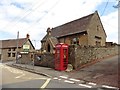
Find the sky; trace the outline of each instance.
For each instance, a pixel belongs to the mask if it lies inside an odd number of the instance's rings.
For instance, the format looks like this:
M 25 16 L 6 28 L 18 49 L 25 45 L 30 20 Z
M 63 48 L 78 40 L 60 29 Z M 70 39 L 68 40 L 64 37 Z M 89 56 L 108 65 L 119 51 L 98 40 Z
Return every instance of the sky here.
M 0 40 L 11 39 L 16 39 L 17 37 L 17 33 L 19 30 L 19 38 L 25 38 L 27 33 L 30 34 L 30 38 L 32 42 L 36 49 L 40 49 L 41 45 L 40 41 L 41 41 L 44 36 L 46 35 L 46 31 L 48 27 L 53 28 L 71 21 L 78 19 L 82 17 L 90 14 L 95 12 L 97 10 L 98 12 L 104 28 L 107 35 L 107 42 L 111 42 L 118 43 L 118 9 L 114 8 L 113 6 L 117 5 L 118 1 L 116 0 L 0 0 Z

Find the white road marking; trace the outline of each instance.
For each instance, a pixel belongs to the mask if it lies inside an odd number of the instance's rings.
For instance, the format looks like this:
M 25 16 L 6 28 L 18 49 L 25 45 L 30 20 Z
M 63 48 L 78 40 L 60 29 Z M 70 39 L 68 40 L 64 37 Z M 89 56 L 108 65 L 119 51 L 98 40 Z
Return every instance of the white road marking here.
M 49 79 L 51 78 L 47 79 L 45 83 L 40 87 L 44 89 L 46 86 L 47 86 L 51 79 Z
M 81 86 L 89 88 L 92 88 L 92 86 L 84 84 L 78 84 Z
M 95 87 L 96 83 L 94 83 L 90 82 L 87 84 L 94 85 Z
M 69 77 L 63 76 L 58 76 L 65 79 L 67 79 Z
M 63 82 L 65 82 L 69 83 L 74 84 L 74 82 L 66 80 Z
M 40 80 L 38 79 L 42 80 L 46 80 L 48 78 L 40 78 L 28 77 L 22 77 L 22 79 L 26 79 L 29 80 L 27 79 L 32 80 Z
M 108 88 L 119 89 L 116 87 L 108 86 L 106 85 L 102 85 L 102 87 Z
M 4 69 L 5 68 L 9 70 L 9 71 L 16 74 L 23 73 L 23 71 L 21 70 L 16 69 L 11 67 L 9 67 L 5 65 Z
M 17 74 L 21 74 L 18 76 L 14 78 L 18 79 L 16 78 L 20 78 L 26 75 L 23 73 L 23 71 L 17 69 L 4 65 L 2 65 L 2 67 L 5 66 L 3 67 L 12 73 Z
M 55 77 L 52 79 L 56 79 L 55 80 L 59 78 Z
M 62 79 L 57 79 L 60 81 Z
M 80 80 L 75 79 L 71 78 L 69 80 L 75 81 L 79 82 Z
M 5 66 L 2 64 L 0 64 L 0 68 L 3 68 Z
M 14 78 L 22 78 L 20 77 L 25 76 L 25 74 L 23 74 Z

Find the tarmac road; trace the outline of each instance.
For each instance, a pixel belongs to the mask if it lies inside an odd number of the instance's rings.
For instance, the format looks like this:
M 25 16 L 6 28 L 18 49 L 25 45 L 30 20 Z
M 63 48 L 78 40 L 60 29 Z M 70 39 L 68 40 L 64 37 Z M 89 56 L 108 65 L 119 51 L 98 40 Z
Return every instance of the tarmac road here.
M 5 65 L 1 65 L 2 69 L 2 88 L 41 88 L 47 80 L 47 82 L 51 80 L 50 79 L 46 77 L 39 75 L 35 74 L 25 71 L 24 71 L 10 67 Z M 46 86 L 42 87 L 45 88 L 45 87 Z
M 52 78 L 44 77 L 46 76 L 39 75 L 32 73 L 22 70 L 17 69 L 12 67 L 7 66 L 3 64 L 2 65 L 1 63 L 0 68 L 2 68 L 2 82 L 0 86 L 2 86 L 2 90 L 4 90 L 12 88 L 12 90 L 14 89 L 17 90 L 19 88 L 23 88 L 28 90 L 28 88 L 32 90 L 33 88 L 37 90 L 39 90 L 41 88 L 49 88 L 47 89 L 52 88 L 88 88 L 88 87 L 77 85 L 66 80 L 62 80 L 62 79 L 57 80 Z
M 50 76 L 52 76 L 52 78 L 47 78 L 44 80 L 36 77 L 36 74 L 32 73 L 33 79 L 27 80 L 22 81 L 22 83 L 16 82 L 10 85 L 11 84 L 4 84 L 3 82 L 3 87 L 9 86 L 10 87 L 15 85 L 15 87 L 18 86 L 23 87 L 25 85 L 26 87 L 30 85 L 29 89 L 30 88 L 37 87 L 42 88 L 40 87 L 49 88 L 95 88 L 93 87 L 107 88 L 107 89 L 108 90 L 111 88 L 116 87 L 114 88 L 119 87 L 118 82 L 120 82 L 118 76 L 119 76 L 118 71 L 120 68 L 120 66 L 118 70 L 118 67 L 120 63 L 118 56 L 114 56 L 112 57 L 106 58 L 94 64 L 81 69 L 76 71 L 70 72 L 62 72 L 56 71 L 53 69 L 42 67 L 35 66 L 34 69 L 41 72 L 42 73 L 44 73 Z M 16 73 L 12 73 L 10 76 L 9 73 L 11 73 L 11 69 L 8 69 L 11 67 L 6 66 L 8 67 L 4 66 L 2 73 L 3 72 L 8 75 L 5 77 L 7 77 L 11 76 Z M 30 74 L 25 74 L 29 72 L 18 74 L 17 74 L 12 77 L 14 78 L 19 77 L 19 79 L 21 79 L 32 75 Z M 72 78 L 78 80 L 80 81 L 76 81 L 70 80 Z M 100 89 L 101 90 L 106 90 L 106 89 Z M 23 66 L 25 65 L 21 65 L 19 66 Z M 28 66 L 32 68 L 34 67 Z M 14 67 L 13 71 L 15 69 Z M 6 78 L 3 79 L 6 80 Z M 24 72 L 26 71 L 21 71 Z M 35 86 L 33 85 L 36 84 Z M 8 82 L 7 80 L 6 82 Z M 112 90 L 114 90 L 113 88 Z M 16 76 L 17 75 L 19 76 Z M 73 83 L 74 82 L 76 83 Z
M 110 58 L 104 59 L 99 62 L 96 62 L 98 63 L 92 65 L 79 70 L 75 72 L 70 75 L 71 77 L 75 77 L 74 76 L 78 78 L 76 79 L 82 79 L 86 81 L 90 81 L 94 83 L 96 83 L 100 85 L 108 85 L 118 87 L 120 87 L 120 82 L 118 77 L 120 74 L 117 73 L 120 72 L 119 69 L 120 71 L 120 67 L 118 67 L 120 64 L 120 57 L 117 56 L 119 55 L 111 57 Z M 119 82 L 119 85 L 118 84 Z

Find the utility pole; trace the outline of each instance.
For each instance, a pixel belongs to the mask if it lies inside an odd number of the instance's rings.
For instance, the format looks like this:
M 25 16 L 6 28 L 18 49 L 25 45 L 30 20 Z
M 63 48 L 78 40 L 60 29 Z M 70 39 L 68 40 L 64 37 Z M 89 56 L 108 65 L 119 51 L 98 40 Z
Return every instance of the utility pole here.
M 19 36 L 19 32 L 18 30 L 17 34 L 16 47 L 17 47 L 16 50 L 16 64 L 18 60 L 18 48 Z

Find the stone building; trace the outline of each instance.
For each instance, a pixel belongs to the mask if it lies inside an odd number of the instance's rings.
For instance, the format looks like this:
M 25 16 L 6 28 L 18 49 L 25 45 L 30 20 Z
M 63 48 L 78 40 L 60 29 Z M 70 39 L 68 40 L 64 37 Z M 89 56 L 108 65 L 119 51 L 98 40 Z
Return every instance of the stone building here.
M 27 33 L 26 38 L 12 39 L 5 40 L 1 40 L 1 49 L 0 47 L 1 53 L 1 61 L 4 62 L 5 61 L 16 60 L 16 53 L 17 55 L 16 51 L 17 52 L 19 53 L 24 51 L 23 48 L 24 45 L 28 45 L 30 50 L 34 50 L 35 49 L 30 39 L 29 40 L 29 36 Z M 18 46 L 18 50 L 17 51 L 17 46 Z M 18 41 L 18 45 L 17 44 Z M 21 55 L 20 57 L 22 57 Z
M 45 36 L 41 41 L 42 45 L 41 43 L 41 50 L 45 52 L 50 52 L 54 53 L 54 49 L 56 44 L 59 43 L 65 43 L 69 45 L 76 44 L 83 46 L 105 46 L 106 39 L 107 35 L 106 34 L 103 26 L 98 13 L 96 10 L 95 12 L 87 16 L 85 16 L 81 18 L 67 23 L 51 29 L 49 27 L 47 30 L 47 34 Z

